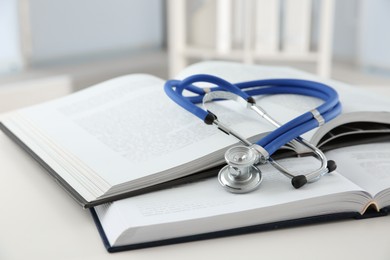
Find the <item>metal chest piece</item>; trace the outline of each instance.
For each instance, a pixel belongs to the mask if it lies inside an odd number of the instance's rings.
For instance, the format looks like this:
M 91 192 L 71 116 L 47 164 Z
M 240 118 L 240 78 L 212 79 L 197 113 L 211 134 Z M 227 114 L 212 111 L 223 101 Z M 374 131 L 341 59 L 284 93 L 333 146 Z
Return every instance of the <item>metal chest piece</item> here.
M 254 165 L 258 158 L 255 152 L 250 147 L 246 146 L 236 146 L 227 150 L 225 154 L 225 159 L 228 164 L 220 170 L 218 177 L 219 182 L 224 188 L 230 192 L 235 193 L 246 193 L 255 190 L 259 186 L 262 181 L 262 175 L 260 170 Z

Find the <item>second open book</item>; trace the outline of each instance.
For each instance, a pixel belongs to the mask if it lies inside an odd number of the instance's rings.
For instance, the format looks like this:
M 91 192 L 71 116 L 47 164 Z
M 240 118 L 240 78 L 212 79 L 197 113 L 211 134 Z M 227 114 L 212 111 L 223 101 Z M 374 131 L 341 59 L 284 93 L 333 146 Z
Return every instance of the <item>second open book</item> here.
M 225 135 L 212 126 L 206 125 L 170 100 L 163 91 L 164 80 L 148 75 L 130 75 L 110 80 L 60 99 L 16 111 L 3 116 L 1 120 L 1 128 L 40 162 L 61 185 L 84 207 L 88 207 L 123 198 L 149 187 L 190 175 L 222 163 L 225 149 L 237 142 L 233 137 Z M 326 82 L 339 92 L 343 108 L 343 115 L 304 136 L 325 150 L 358 142 L 365 142 L 389 137 L 390 107 L 388 100 L 378 97 L 373 97 L 354 88 L 337 82 Z M 216 75 L 232 82 L 237 82 L 265 78 L 306 78 L 318 80 L 310 75 L 286 68 L 250 66 L 233 63 L 209 62 L 197 64 L 188 68 L 176 77 L 181 78 L 198 73 L 206 73 Z M 261 105 L 280 122 L 284 122 L 318 105 L 320 101 L 306 97 L 286 95 L 261 97 Z M 227 103 L 221 102 L 215 108 L 220 120 L 226 122 L 243 135 L 247 137 L 255 137 L 271 130 L 271 126 L 241 110 L 236 111 Z
M 269 166 L 263 168 L 264 181 L 258 190 L 245 194 L 236 194 L 228 193 L 220 187 L 215 177 L 162 190 L 95 207 L 93 213 L 96 222 L 108 251 L 113 252 L 174 243 L 252 232 L 340 219 L 359 218 L 366 213 L 370 216 L 382 216 L 387 214 L 390 208 L 390 142 L 359 145 L 336 149 L 326 153 L 327 157 L 336 161 L 338 165 L 336 172 L 324 176 L 318 181 L 307 185 L 297 190 L 290 185 L 289 180 Z M 314 161 L 306 158 L 283 159 L 282 163 L 288 168 L 296 170 L 306 170 L 318 167 Z

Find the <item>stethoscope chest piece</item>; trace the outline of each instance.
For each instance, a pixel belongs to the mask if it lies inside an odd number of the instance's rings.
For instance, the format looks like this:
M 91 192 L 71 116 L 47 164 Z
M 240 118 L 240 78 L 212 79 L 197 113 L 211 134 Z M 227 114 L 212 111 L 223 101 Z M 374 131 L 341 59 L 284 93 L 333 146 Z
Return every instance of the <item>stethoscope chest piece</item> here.
M 228 164 L 220 170 L 218 177 L 219 182 L 224 188 L 230 192 L 235 193 L 246 193 L 257 189 L 262 181 L 262 174 L 260 170 L 254 165 L 257 160 L 257 156 L 255 152 L 250 147 L 244 146 L 237 146 L 233 147 L 226 151 L 225 155 L 225 159 Z

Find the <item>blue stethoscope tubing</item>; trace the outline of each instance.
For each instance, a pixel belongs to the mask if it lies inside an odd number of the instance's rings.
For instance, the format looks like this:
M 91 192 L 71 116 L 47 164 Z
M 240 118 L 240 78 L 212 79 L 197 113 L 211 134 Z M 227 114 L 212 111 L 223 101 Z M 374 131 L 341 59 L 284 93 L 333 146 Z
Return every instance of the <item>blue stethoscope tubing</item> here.
M 298 79 L 272 79 L 256 80 L 238 83 L 233 84 L 221 78 L 212 75 L 204 74 L 196 74 L 188 77 L 182 80 L 168 80 L 164 87 L 166 94 L 176 103 L 202 120 L 207 124 L 212 124 L 217 117 L 209 111 L 203 109 L 195 104 L 201 103 L 205 94 L 211 91 L 227 91 L 237 95 L 251 103 L 255 102 L 252 96 L 275 94 L 295 94 L 319 98 L 324 101 L 321 105 L 315 108 L 321 116 L 325 123 L 339 115 L 342 109 L 339 100 L 337 92 L 329 86 L 320 82 Z M 319 126 L 320 123 L 313 113 L 309 111 L 284 124 L 255 143 L 262 147 L 271 155 L 282 146 L 303 134 Z M 210 83 L 216 86 L 207 89 L 207 90 L 196 86 L 193 84 L 201 82 Z M 184 89 L 197 95 L 194 96 L 183 96 Z

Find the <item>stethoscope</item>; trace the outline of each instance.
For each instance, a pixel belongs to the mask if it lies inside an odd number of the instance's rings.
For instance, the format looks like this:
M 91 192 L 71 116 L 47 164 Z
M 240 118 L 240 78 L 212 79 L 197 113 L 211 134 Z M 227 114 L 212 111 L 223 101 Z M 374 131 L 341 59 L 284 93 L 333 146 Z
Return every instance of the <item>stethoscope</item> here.
M 226 166 L 221 169 L 218 175 L 218 180 L 224 188 L 233 193 L 245 193 L 255 189 L 261 184 L 263 177 L 258 165 L 269 163 L 286 176 L 291 179 L 292 186 L 298 189 L 307 183 L 316 181 L 322 176 L 335 170 L 336 166 L 335 161 L 328 161 L 322 151 L 300 136 L 334 118 L 341 113 L 341 105 L 339 101 L 337 92 L 332 88 L 324 84 L 312 81 L 296 79 L 275 79 L 257 80 L 233 84 L 219 77 L 203 74 L 188 77 L 182 80 L 167 80 L 164 89 L 168 96 L 179 105 L 201 119 L 207 124 L 214 124 L 224 133 L 234 136 L 244 144 L 229 148 L 225 153 Z M 277 128 L 254 144 L 218 120 L 217 116 L 207 109 L 208 102 L 219 100 L 233 100 L 252 110 Z M 253 96 L 271 94 L 296 94 L 314 97 L 323 100 L 323 104 L 297 117 L 282 125 L 270 116 L 264 109 L 257 105 Z M 294 174 L 270 157 L 280 148 L 287 145 L 296 148 L 298 144 L 305 146 L 311 150 L 313 155 L 320 161 L 320 167 L 306 174 Z M 211 83 L 214 87 L 202 88 L 193 84 L 200 83 Z M 203 103 L 204 110 L 195 104 Z M 184 89 L 192 94 L 184 96 Z

